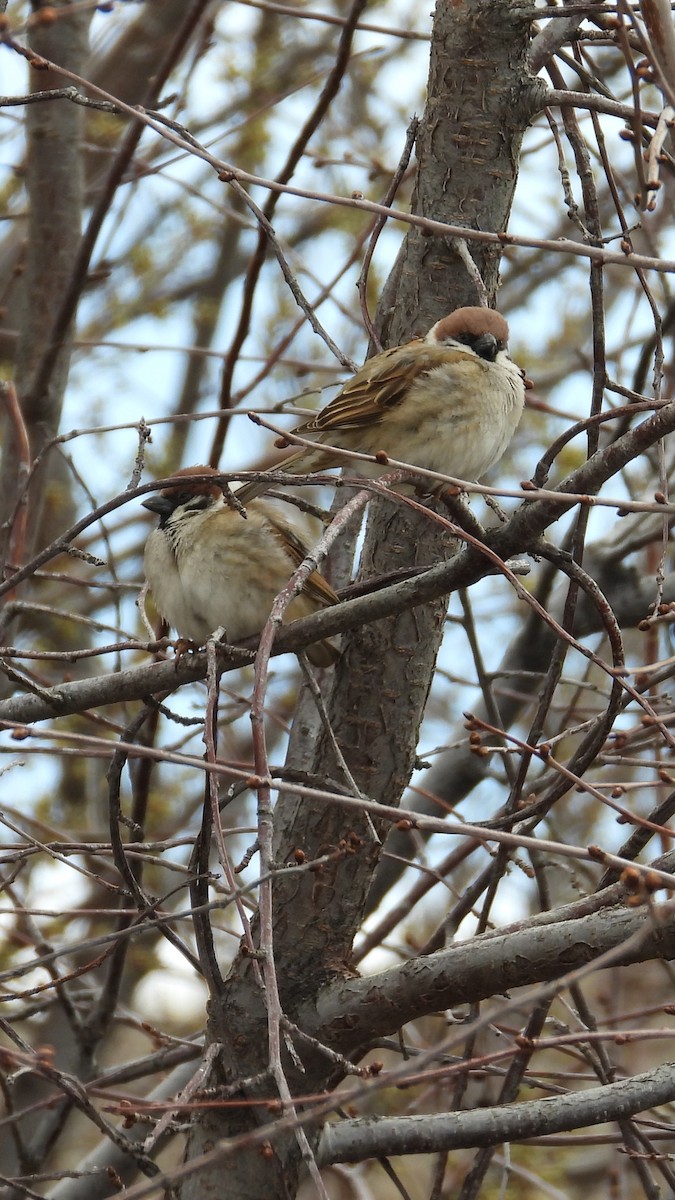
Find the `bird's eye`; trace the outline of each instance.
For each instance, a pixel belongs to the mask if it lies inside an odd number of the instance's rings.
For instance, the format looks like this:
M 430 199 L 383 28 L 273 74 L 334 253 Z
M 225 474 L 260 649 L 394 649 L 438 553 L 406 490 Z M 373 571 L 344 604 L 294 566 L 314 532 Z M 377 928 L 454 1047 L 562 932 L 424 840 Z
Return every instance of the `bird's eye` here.
M 490 332 L 484 332 L 480 334 L 465 332 L 457 335 L 455 339 L 456 341 L 468 346 L 480 357 L 493 363 L 499 350 L 504 349 L 503 343 Z
M 185 510 L 198 512 L 207 507 L 210 502 L 210 498 L 204 493 L 185 492 L 179 494 L 176 498 L 176 503 L 175 507 L 181 507 Z

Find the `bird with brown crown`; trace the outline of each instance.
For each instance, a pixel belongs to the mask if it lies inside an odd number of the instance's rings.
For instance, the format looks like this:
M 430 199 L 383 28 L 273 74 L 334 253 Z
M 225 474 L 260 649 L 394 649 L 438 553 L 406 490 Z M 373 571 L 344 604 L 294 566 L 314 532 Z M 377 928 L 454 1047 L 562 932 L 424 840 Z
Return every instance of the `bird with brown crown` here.
M 379 452 L 410 465 L 469 481 L 478 480 L 501 458 L 515 431 L 523 411 L 525 391 L 529 381 L 508 354 L 508 325 L 501 313 L 486 308 L 464 307 L 439 320 L 424 337 L 374 355 L 343 387 L 337 396 L 314 418 L 292 431 L 317 445 L 299 450 L 281 461 L 276 469 L 293 474 L 307 474 L 346 465 L 344 458 L 331 453 L 331 446 L 375 456 Z M 272 483 L 249 482 L 237 489 L 236 498 L 245 504 L 271 488 Z M 354 467 L 360 474 L 372 477 L 383 473 L 387 466 L 359 461 Z
M 196 480 L 195 476 L 219 474 L 208 466 L 193 466 L 176 473 L 177 481 L 143 501 L 144 507 L 160 516 L 159 526 L 150 533 L 146 543 L 144 558 L 145 576 L 157 610 L 181 637 L 202 645 L 215 630 L 222 627 L 231 643 L 260 632 L 269 616 L 273 602 L 307 554 L 307 548 L 293 525 L 278 515 L 273 504 L 258 499 L 248 506 L 245 515 L 228 503 L 221 487 L 214 482 Z M 320 573 L 314 570 L 286 610 L 285 621 L 301 617 L 338 602 L 335 593 Z M 339 655 L 334 642 L 324 639 L 307 648 L 308 659 L 318 666 L 330 666 Z

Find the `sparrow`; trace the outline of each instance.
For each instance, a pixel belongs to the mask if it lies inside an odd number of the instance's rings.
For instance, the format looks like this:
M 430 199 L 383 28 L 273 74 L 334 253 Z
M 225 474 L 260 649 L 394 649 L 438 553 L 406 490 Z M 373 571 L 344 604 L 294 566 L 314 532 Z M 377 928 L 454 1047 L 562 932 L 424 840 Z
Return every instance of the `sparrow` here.
M 218 475 L 214 468 L 198 465 L 176 472 L 180 480 L 142 502 L 145 508 L 159 515 L 159 525 L 148 536 L 144 554 L 145 577 L 158 611 L 182 637 L 201 645 L 217 629 L 222 627 L 232 642 L 260 632 L 269 616 L 273 602 L 307 554 L 307 549 L 293 526 L 278 515 L 270 501 L 256 501 L 247 508 L 245 515 L 228 503 L 221 487 L 215 483 L 194 481 L 193 475 Z M 336 594 L 321 574 L 314 570 L 286 610 L 285 621 L 304 616 L 337 602 Z M 318 666 L 330 666 L 339 655 L 333 642 L 327 639 L 307 648 L 308 659 Z
M 384 351 L 368 360 L 332 401 L 311 420 L 292 431 L 326 449 L 303 448 L 279 462 L 278 470 L 297 475 L 344 466 L 344 460 L 332 454 L 329 446 L 374 455 L 380 452 L 411 465 L 474 482 L 501 458 L 513 435 L 523 411 L 525 388 L 532 385 L 507 353 L 508 325 L 502 314 L 486 308 L 462 307 L 437 322 L 424 337 Z M 245 504 L 271 488 L 271 483 L 244 483 L 236 492 L 237 499 Z M 358 462 L 358 472 L 375 477 L 387 469 L 386 465 Z M 287 445 L 281 437 L 276 445 Z

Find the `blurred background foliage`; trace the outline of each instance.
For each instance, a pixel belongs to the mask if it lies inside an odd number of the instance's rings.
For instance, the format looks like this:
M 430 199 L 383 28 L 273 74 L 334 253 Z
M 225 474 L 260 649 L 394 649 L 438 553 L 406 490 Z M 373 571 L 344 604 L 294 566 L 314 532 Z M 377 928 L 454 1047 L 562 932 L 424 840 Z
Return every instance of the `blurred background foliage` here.
M 58 429 L 65 437 L 47 455 L 50 468 L 36 546 L 48 544 L 77 518 L 126 488 L 135 467 L 141 419 L 151 431 L 143 450 L 143 480 L 210 458 L 225 369 L 232 369 L 231 409 L 222 469 L 264 464 L 271 438 L 246 419 L 250 407 L 282 422 L 324 403 L 346 371 L 303 317 L 269 251 L 252 294 L 252 320 L 240 352 L 232 349 L 258 237 L 257 221 L 207 163 L 146 130 L 108 207 L 82 291 Z M 107 749 L 52 739 L 47 725 L 43 740 L 2 738 L 2 963 L 3 1014 L 26 1044 L 64 1046 L 85 1012 L 89 1021 L 112 962 L 91 940 L 118 930 L 117 875 L 109 857 Z M 331 72 L 347 4 L 322 0 L 321 9 L 242 0 L 208 5 L 153 107 L 218 157 L 263 180 L 276 178 Z M 135 760 L 122 786 L 122 808 L 143 829 L 137 862 L 145 891 L 175 912 L 179 949 L 150 929 L 132 945 L 97 1054 L 101 1069 L 169 1047 L 181 1053 L 203 1024 L 204 990 L 194 970 L 185 878 L 202 796 L 202 781 L 187 765 L 157 764 L 147 791 L 144 762 Z M 342 84 L 292 174 L 292 186 L 303 192 L 383 200 L 402 154 L 411 117 L 424 107 L 430 28 L 427 0 L 388 0 L 368 5 Z M 537 384 L 515 440 L 489 482 L 516 489 L 557 436 L 588 414 L 594 361 L 588 261 L 531 246 L 505 249 L 498 306 L 511 320 L 512 354 Z M 3 641 L 19 650 L 60 653 L 146 639 L 135 604 L 148 519 L 134 502 L 117 510 L 76 541 L 99 565 L 62 555 L 7 607 Z M 461 715 L 491 688 L 498 698 L 518 693 L 517 734 L 526 736 L 538 685 L 492 675 L 523 620 L 523 605 L 505 580 L 492 577 L 451 602 L 446 640 L 431 694 L 418 755 L 437 772 L 420 770 L 415 782 L 452 802 L 452 746 L 466 742 Z M 282 193 L 272 216 L 275 233 L 303 292 L 343 354 L 360 363 L 368 346 L 356 285 L 374 222 L 370 213 Z M 658 391 L 671 395 L 673 306 L 669 274 L 640 275 L 611 264 L 603 271 L 608 409 L 634 391 L 653 397 L 656 358 Z M 636 205 L 636 160 L 623 118 L 578 110 L 578 122 L 591 165 L 603 244 L 615 249 L 627 236 L 638 253 L 673 256 L 673 173 L 668 148 L 653 212 Z M 185 2 L 101 4 L 91 15 L 91 52 L 80 73 L 118 101 L 141 104 L 185 14 Z M 558 108 L 539 115 L 526 136 L 510 232 L 531 239 L 587 238 L 581 188 Z M 26 316 L 26 153 L 22 107 L 1 107 L 0 371 L 11 378 Z M 639 513 L 620 521 L 612 508 L 591 512 L 586 546 L 615 584 L 615 608 L 638 577 L 657 599 L 659 575 L 669 580 L 663 520 Z M 631 753 L 599 756 L 589 780 L 645 816 L 671 787 L 670 753 L 630 707 L 616 725 Z M 575 45 L 562 47 L 554 83 L 633 104 L 639 46 L 617 39 L 615 27 L 588 21 Z M 489 859 L 478 847 L 373 946 L 362 971 L 407 957 L 452 925 L 453 907 Z M 538 877 L 520 863 L 503 879 L 491 919 L 504 923 L 593 888 L 593 872 L 559 861 Z M 602 709 L 607 680 L 573 651 L 547 717 L 546 734 L 563 760 L 579 742 L 575 727 Z M 128 127 L 125 117 L 90 109 L 82 120 L 83 223 L 95 206 Z M 148 661 L 147 649 L 119 647 L 107 655 L 74 659 L 3 659 L 8 695 L 18 668 L 28 689 Z M 547 837 L 619 847 L 627 832 L 597 799 L 572 793 L 545 823 Z M 570 1168 L 559 1193 L 561 1164 L 521 1149 L 518 1196 L 608 1194 L 596 1180 L 598 1160 Z M 249 668 L 224 678 L 220 759 L 244 770 L 251 760 L 248 708 L 252 675 Z M 197 685 L 169 698 L 156 738 L 163 751 L 201 755 L 204 689 Z M 273 761 L 282 762 L 298 684 L 295 661 L 276 660 L 268 696 L 268 746 Z M 606 491 L 620 499 L 650 497 L 670 474 L 671 452 L 636 460 Z M 115 741 L 132 721 L 137 706 L 118 706 L 59 721 L 57 731 Z M 473 821 L 491 816 L 504 794 L 508 753 L 497 752 L 461 811 Z M 404 233 L 390 221 L 377 242 L 365 293 L 372 314 Z M 56 1116 L 41 1142 L 50 1169 L 66 1166 L 100 1134 L 82 1117 L 56 1154 Z M 597 1004 L 608 1020 L 643 1003 L 644 981 L 617 977 L 598 987 Z M 223 813 L 231 855 L 238 862 L 255 838 L 249 797 L 243 792 Z M 667 623 L 636 633 L 632 617 L 625 628 L 631 665 L 669 657 Z M 19 95 L 29 90 L 26 62 L 3 46 L 4 92 Z M 221 963 L 234 957 L 242 931 L 228 908 L 217 921 Z M 585 437 L 565 445 L 554 464 L 553 483 L 585 460 Z M 43 1093 L 29 1079 L 7 1090 L 7 1106 L 45 1105 Z M 22 39 L 40 14 L 17 2 L 7 14 L 12 36 Z M 669 980 L 655 968 L 648 989 L 660 1023 Z M 642 110 L 660 111 L 659 90 L 645 75 L 639 81 Z M 415 848 L 430 871 L 448 851 L 434 840 Z M 414 1100 L 420 1112 L 447 1104 L 446 1091 L 429 1089 Z M 414 179 L 414 159 L 399 187 L 395 205 L 406 211 Z M 436 1037 L 431 1018 L 408 1033 L 421 1046 Z M 476 925 L 470 903 L 455 922 L 463 936 Z M 52 947 L 60 949 L 56 963 L 25 969 Z M 394 900 L 407 896 L 417 873 L 396 882 Z M 524 586 L 539 589 L 545 567 L 535 564 Z M 413 1197 L 429 1194 L 414 1173 L 405 1182 Z M 564 1052 L 542 1067 L 562 1080 Z M 262 207 L 273 193 L 252 183 L 250 193 Z M 381 1176 L 377 1197 L 401 1194 Z M 471 505 L 482 521 L 492 516 L 477 496 Z M 563 544 L 572 521 L 562 520 L 554 535 Z M 667 690 L 651 698 L 666 713 Z M 241 874 L 254 890 L 255 866 Z M 571 1070 L 586 1069 L 580 1052 Z M 586 634 L 601 653 L 597 631 Z

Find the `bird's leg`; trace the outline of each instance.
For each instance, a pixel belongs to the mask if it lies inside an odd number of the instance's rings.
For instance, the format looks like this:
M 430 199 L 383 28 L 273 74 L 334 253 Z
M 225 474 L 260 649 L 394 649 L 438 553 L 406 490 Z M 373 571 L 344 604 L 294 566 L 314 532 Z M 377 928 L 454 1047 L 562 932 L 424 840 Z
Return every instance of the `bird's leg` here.
M 195 654 L 201 649 L 200 643 L 194 640 L 186 638 L 179 638 L 169 643 L 173 646 L 174 652 L 174 662 L 177 667 L 183 657 L 186 653 Z

